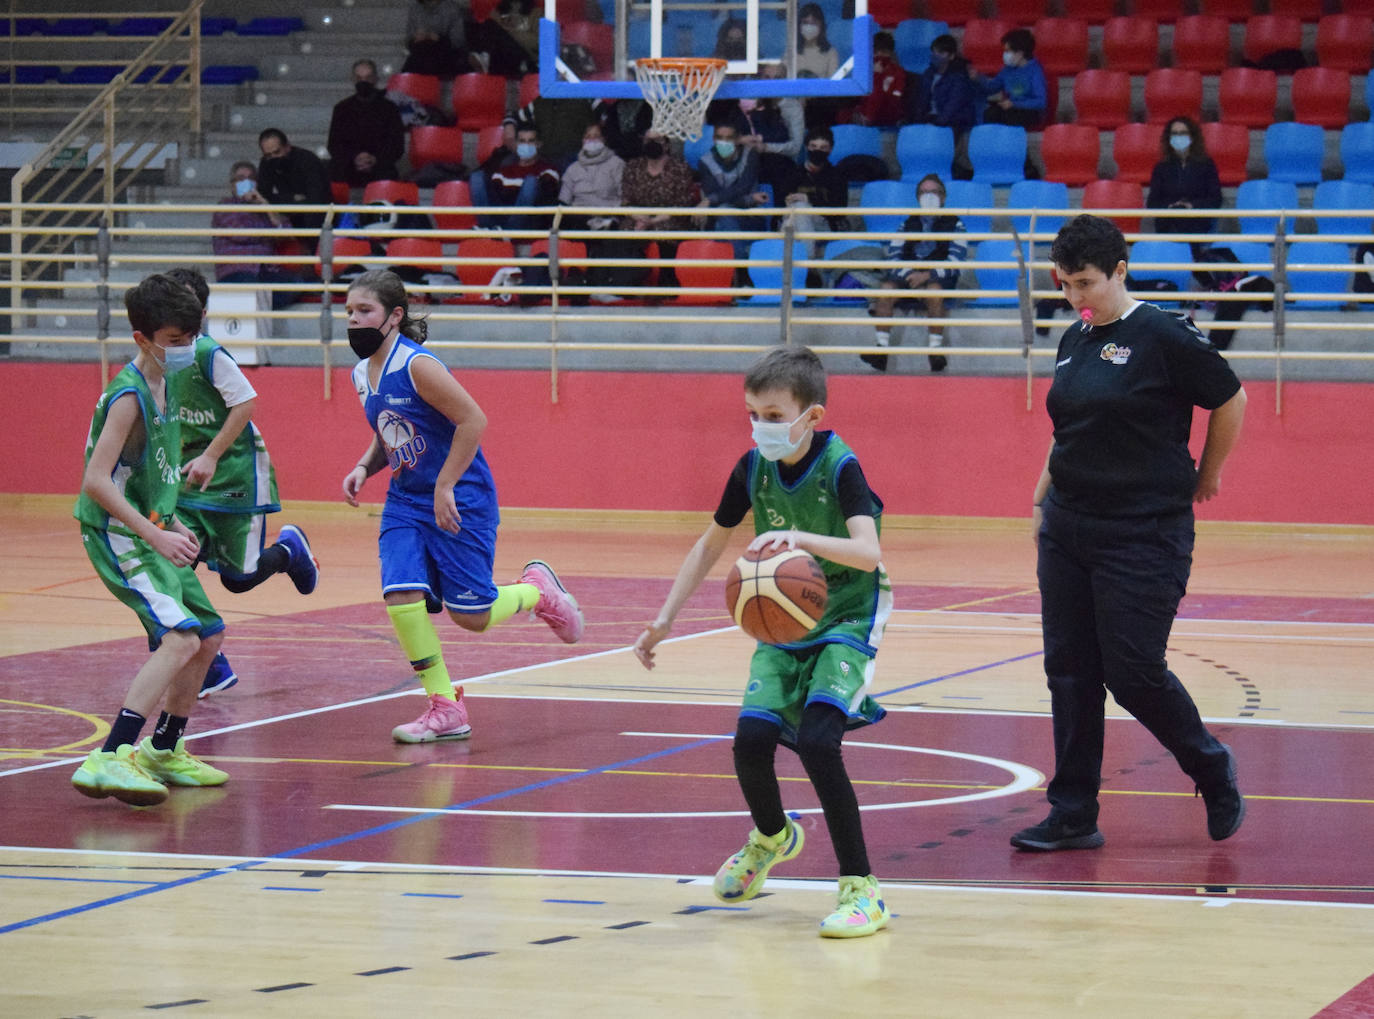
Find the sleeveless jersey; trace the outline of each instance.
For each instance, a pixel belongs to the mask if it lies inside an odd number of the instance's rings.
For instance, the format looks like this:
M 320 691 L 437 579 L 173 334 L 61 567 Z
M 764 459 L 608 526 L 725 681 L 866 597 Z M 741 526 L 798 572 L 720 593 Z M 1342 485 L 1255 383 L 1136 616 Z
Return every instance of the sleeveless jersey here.
M 756 535 L 769 530 L 791 529 L 838 537 L 850 537 L 836 494 L 836 485 L 842 467 L 856 455 L 837 435 L 832 432 L 823 450 L 803 476 L 789 486 L 780 479 L 777 463 L 761 457 L 756 449 L 750 452 L 749 485 Z M 861 571 L 817 557 L 827 579 L 829 594 L 825 613 L 816 628 L 801 643 L 778 645 L 788 649 L 800 649 L 828 643 L 844 643 L 872 656 L 877 653 L 872 641 L 880 595 L 891 588 L 882 566 L 872 571 Z M 881 505 L 875 494 L 872 514 L 880 532 Z
M 416 390 L 411 375 L 411 364 L 418 357 L 434 357 L 404 335 L 398 338 L 386 360 L 376 389 L 372 388 L 367 376 L 368 360 L 360 361 L 352 376 L 368 421 L 385 451 L 392 474 L 387 496 L 387 511 L 411 510 L 418 520 L 434 521 L 434 491 L 439 473 L 450 450 L 456 428 L 452 421 L 424 401 Z M 454 488 L 455 504 L 465 523 L 495 527 L 500 522 L 494 481 L 480 446 Z
M 155 522 L 168 520 L 174 514 L 178 491 L 182 483 L 180 472 L 180 436 L 175 387 L 167 386 L 165 413 L 159 413 L 147 380 L 131 362 L 123 368 L 109 384 L 97 402 L 89 431 L 85 457 L 87 463 L 104 428 L 110 404 L 124 394 L 133 392 L 140 406 L 145 434 L 144 448 L 136 461 L 126 463 L 122 453 L 111 476 L 116 488 L 137 511 Z M 104 530 L 133 536 L 126 526 L 110 516 L 100 504 L 83 493 L 76 500 L 74 515 L 81 523 Z
M 209 487 L 202 493 L 197 485 L 184 489 L 178 499 L 179 506 L 210 511 L 248 514 L 278 512 L 280 507 L 275 474 L 262 435 L 250 420 L 220 459 Z M 171 377 L 169 386 L 175 385 L 179 396 L 183 462 L 189 462 L 205 450 L 221 429 L 230 410 L 214 384 L 213 370 L 216 354 L 224 349 L 212 338 L 203 334 L 195 342 L 195 362 L 190 368 Z

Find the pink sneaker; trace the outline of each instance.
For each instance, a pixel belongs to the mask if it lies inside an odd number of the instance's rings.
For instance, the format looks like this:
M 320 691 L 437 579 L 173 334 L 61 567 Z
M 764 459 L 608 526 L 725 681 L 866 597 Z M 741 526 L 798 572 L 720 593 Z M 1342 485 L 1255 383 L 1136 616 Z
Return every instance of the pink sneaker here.
M 431 694 L 426 710 L 416 721 L 395 727 L 392 733 L 395 742 L 412 744 L 444 740 L 468 739 L 471 732 L 465 702 L 461 697 L 457 701 L 439 694 Z
M 564 587 L 551 567 L 541 560 L 531 560 L 525 567 L 520 579 L 522 583 L 534 584 L 540 591 L 542 596 L 532 612 L 535 616 L 549 625 L 560 639 L 568 643 L 576 643 L 582 638 L 584 627 L 584 618 L 576 600 Z

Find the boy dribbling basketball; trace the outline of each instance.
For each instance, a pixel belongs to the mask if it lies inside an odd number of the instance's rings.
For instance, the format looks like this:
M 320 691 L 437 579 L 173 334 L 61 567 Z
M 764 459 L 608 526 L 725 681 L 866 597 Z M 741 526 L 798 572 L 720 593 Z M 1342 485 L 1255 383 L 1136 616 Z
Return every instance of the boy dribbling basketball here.
M 759 895 L 771 866 L 797 857 L 803 846 L 803 829 L 785 814 L 773 763 L 778 742 L 793 748 L 800 757 L 820 801 L 840 868 L 838 908 L 820 922 L 820 935 L 830 938 L 871 935 L 888 924 L 889 914 L 876 878 L 871 874 L 857 800 L 842 758 L 841 743 L 847 729 L 878 721 L 886 712 L 868 696 L 878 644 L 891 609 L 891 587 L 880 561 L 879 528 L 882 501 L 871 491 L 854 454 L 835 432 L 815 430 L 825 414 L 826 376 L 818 356 L 806 347 L 784 347 L 771 350 L 745 375 L 745 401 L 756 445 L 735 466 L 711 523 L 687 556 L 660 611 L 636 641 L 634 651 L 646 668 L 654 667 L 655 647 L 667 636 L 677 614 L 723 553 L 734 529 L 753 511 L 756 534 L 748 548 L 802 548 L 820 560 L 830 589 L 826 610 L 818 625 L 800 641 L 779 646 L 757 645 L 733 744 L 736 773 L 756 827 L 744 847 L 721 864 L 714 881 L 715 894 L 725 902 L 740 902 Z

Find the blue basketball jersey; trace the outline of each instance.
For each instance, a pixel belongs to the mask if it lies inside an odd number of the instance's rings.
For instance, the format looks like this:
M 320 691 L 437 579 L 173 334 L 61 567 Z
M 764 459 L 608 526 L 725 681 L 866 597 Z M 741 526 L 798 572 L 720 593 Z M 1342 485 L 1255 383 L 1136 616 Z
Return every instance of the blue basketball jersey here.
M 354 370 L 353 379 L 367 418 L 385 451 L 392 474 L 387 499 L 388 511 L 409 508 L 422 519 L 434 519 L 434 492 L 437 478 L 450 449 L 455 429 L 453 422 L 425 402 L 416 389 L 411 376 L 411 364 L 417 357 L 434 357 L 409 338 L 400 335 L 387 358 L 376 390 L 371 387 L 367 374 L 368 362 L 362 360 Z M 455 504 L 466 524 L 495 526 L 499 521 L 496 492 L 490 469 L 479 446 L 470 465 L 454 487 Z

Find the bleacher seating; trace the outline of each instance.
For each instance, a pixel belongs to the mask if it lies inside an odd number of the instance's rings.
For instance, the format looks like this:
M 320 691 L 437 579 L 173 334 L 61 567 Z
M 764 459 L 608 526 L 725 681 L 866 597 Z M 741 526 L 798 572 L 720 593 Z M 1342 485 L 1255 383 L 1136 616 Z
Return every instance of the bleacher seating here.
M 1236 211 L 1255 210 L 1297 210 L 1299 203 L 1297 187 L 1293 182 L 1264 179 L 1249 179 L 1237 186 L 1235 204 Z M 1240 232 L 1254 234 L 1273 234 L 1277 228 L 1279 217 L 1237 216 Z M 1293 227 L 1290 221 L 1286 232 L 1292 232 Z
M 1298 184 L 1314 184 L 1322 179 L 1322 164 L 1324 157 L 1324 132 L 1318 125 L 1289 122 L 1277 122 L 1265 129 L 1264 142 L 1264 154 L 1270 180 L 1291 181 Z
M 1291 99 L 1295 120 L 1307 124 L 1315 124 L 1325 128 L 1338 130 L 1349 121 L 1349 110 L 1352 93 L 1350 74 L 1343 70 L 1319 66 L 1301 68 L 1293 73 Z
M 1071 185 L 1080 186 L 1097 177 L 1100 154 L 1099 132 L 1097 128 L 1081 124 L 1050 124 L 1042 131 L 1041 156 L 1044 167 L 1044 178 L 1049 181 L 1056 181 Z
M 1077 114 L 1075 122 L 1105 129 L 1117 127 L 1131 120 L 1131 86 L 1130 77 L 1125 71 L 1112 71 L 1100 69 L 1086 69 L 1075 76 L 1073 86 L 1073 101 Z
M 945 205 L 951 208 L 989 209 L 995 205 L 993 186 L 984 181 L 954 179 L 945 181 L 947 191 Z M 991 214 L 973 214 L 962 215 L 966 230 L 971 233 L 989 232 L 991 228 Z
M 1360 14 L 1343 13 L 1325 15 L 1318 22 L 1316 38 L 1316 53 L 1319 66 L 1356 74 L 1367 74 L 1371 66 L 1371 55 L 1374 51 L 1374 18 Z
M 1224 186 L 1234 186 L 1247 179 L 1250 148 L 1250 131 L 1245 125 L 1219 122 L 1206 122 L 1200 125 L 1207 152 L 1216 165 L 1220 182 Z
M 1154 68 L 1145 75 L 1144 93 L 1147 121 L 1161 123 L 1182 116 L 1197 121 L 1201 119 L 1203 92 L 1203 82 L 1201 73 L 1195 70 L 1171 68 Z
M 1277 75 L 1274 71 L 1243 67 L 1231 67 L 1224 70 L 1219 77 L 1218 101 L 1221 121 L 1240 124 L 1252 128 L 1264 128 L 1274 121 L 1277 98 Z
M 1371 231 L 1371 217 L 1368 210 L 1374 209 L 1374 184 L 1342 180 L 1327 180 L 1319 183 L 1314 190 L 1313 209 L 1325 211 L 1342 210 L 1363 210 L 1365 214 L 1360 217 L 1316 217 L 1315 222 L 1317 234 L 1339 234 L 1368 236 Z
M 1003 66 L 1001 38 L 1015 26 L 1006 20 L 975 18 L 968 21 L 964 27 L 960 52 L 981 73 L 991 76 L 996 74 Z
M 1042 234 L 1053 234 L 1061 228 L 1066 216 L 1043 215 L 1045 210 L 1070 210 L 1068 187 L 1063 183 L 1045 180 L 1022 180 L 1014 183 L 1009 191 L 1008 208 L 1022 208 L 1036 210 L 1035 223 L 1036 232 Z M 1031 217 L 1027 215 L 1011 216 L 1011 225 L 1024 238 L 1031 228 Z
M 455 75 L 452 86 L 452 111 L 457 121 L 457 126 L 464 130 L 472 130 L 499 125 L 506 112 L 506 79 L 500 75 L 474 74 Z
M 1158 26 L 1151 19 L 1131 17 L 1111 17 L 1104 25 L 1102 43 L 1103 66 L 1108 69 L 1143 74 L 1159 66 L 1158 55 Z
M 1004 124 L 979 124 L 969 132 L 968 155 L 973 168 L 973 179 L 986 181 L 993 184 L 1010 184 L 1023 178 L 1027 147 L 1026 131 L 1022 128 Z
M 750 243 L 746 271 L 753 286 L 773 290 L 780 290 L 783 280 L 783 268 L 781 264 L 784 253 L 784 243 L 781 239 L 767 238 Z M 792 304 L 802 304 L 807 300 L 804 296 L 795 292 L 805 287 L 806 267 L 800 263 L 808 257 L 805 242 L 794 240 L 792 250 L 793 266 L 791 272 L 791 284 L 793 292 Z M 780 304 L 780 295 L 776 293 L 754 294 L 740 301 L 741 304 L 773 306 Z M 777 265 L 763 264 L 777 261 Z
M 1229 51 L 1229 28 L 1226 19 L 1213 15 L 1192 15 L 1179 19 L 1174 28 L 1173 39 L 1173 67 L 1198 71 L 1205 74 L 1218 74 L 1228 65 Z
M 1242 53 L 1243 59 L 1257 66 L 1267 57 L 1284 50 L 1302 50 L 1302 22 L 1298 17 L 1284 14 L 1257 14 L 1246 20 Z
M 1150 263 L 1185 263 L 1194 261 L 1189 244 L 1179 241 L 1155 239 L 1142 239 L 1135 241 L 1130 250 L 1129 273 L 1133 283 L 1160 280 L 1173 284 L 1178 290 L 1183 291 L 1194 289 L 1191 270 L 1150 267 Z
M 1083 210 L 1092 210 L 1145 208 L 1144 191 L 1140 184 L 1128 181 L 1106 180 L 1095 180 L 1086 185 L 1083 191 L 1082 206 Z M 1141 228 L 1141 219 L 1137 217 L 1121 216 L 1109 216 L 1125 233 L 1138 232 Z
M 901 127 L 897 132 L 896 145 L 896 157 L 901 170 L 901 180 L 914 182 L 930 173 L 935 173 L 944 178 L 949 178 L 955 151 L 954 133 L 951 128 L 927 124 L 909 124 Z
M 1161 124 L 1129 123 L 1121 125 L 1113 134 L 1112 152 L 1116 168 L 1114 179 L 1146 184 L 1150 181 L 1154 165 L 1160 160 Z
M 1343 179 L 1357 183 L 1374 183 L 1374 121 L 1360 121 L 1349 124 L 1341 130 L 1339 142 L 1339 149 L 1343 167 Z
M 1033 31 L 1036 42 L 1035 56 L 1044 69 L 1050 88 L 1051 97 L 1055 96 L 1054 79 L 1061 76 L 1071 77 L 1089 66 L 1089 36 L 1087 23 L 1079 19 L 1055 17 L 1043 17 L 1034 24 Z

